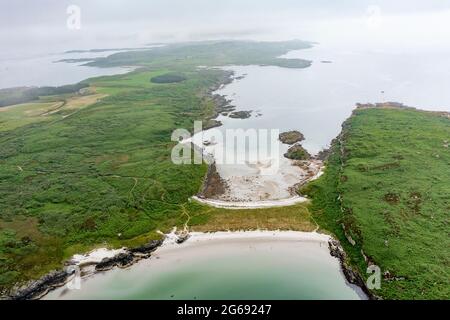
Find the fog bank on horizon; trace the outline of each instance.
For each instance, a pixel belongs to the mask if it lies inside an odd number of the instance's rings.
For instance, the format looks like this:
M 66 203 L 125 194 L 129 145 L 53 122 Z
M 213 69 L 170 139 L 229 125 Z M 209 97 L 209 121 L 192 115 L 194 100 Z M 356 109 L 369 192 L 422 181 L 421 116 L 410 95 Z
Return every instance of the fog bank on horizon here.
M 93 1 L 83 0 L 58 1 L 46 0 L 32 1 L 20 0 L 12 1 L 0 0 L 0 40 L 2 44 L 2 52 L 0 57 L 23 56 L 34 54 L 75 49 L 126 47 L 142 46 L 149 43 L 215 39 L 285 40 L 295 38 L 342 46 L 359 46 L 373 50 L 417 50 L 450 51 L 450 1 L 434 0 L 401 0 L 397 1 L 379 0 L 310 1 L 302 0 L 248 0 L 244 1 L 232 0 L 223 1 L 201 0 L 102 0 Z M 75 30 L 67 28 L 67 7 L 76 5 L 80 10 L 80 29 Z

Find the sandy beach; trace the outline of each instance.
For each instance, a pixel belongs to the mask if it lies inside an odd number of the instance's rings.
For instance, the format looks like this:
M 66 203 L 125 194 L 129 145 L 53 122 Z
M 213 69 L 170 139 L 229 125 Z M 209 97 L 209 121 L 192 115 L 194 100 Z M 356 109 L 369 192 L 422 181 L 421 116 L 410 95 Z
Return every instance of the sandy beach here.
M 183 244 L 177 244 L 173 233 L 169 235 L 163 245 L 153 252 L 150 258 L 139 261 L 129 268 L 115 268 L 106 272 L 98 272 L 82 278 L 80 290 L 69 290 L 65 286 L 50 292 L 44 299 L 118 299 L 124 298 L 139 299 L 219 299 L 232 296 L 236 299 L 264 299 L 268 298 L 279 299 L 291 298 L 304 299 L 360 299 L 365 297 L 355 286 L 348 285 L 339 267 L 339 261 L 330 255 L 328 247 L 329 236 L 313 232 L 275 231 L 244 231 L 240 232 L 194 233 Z

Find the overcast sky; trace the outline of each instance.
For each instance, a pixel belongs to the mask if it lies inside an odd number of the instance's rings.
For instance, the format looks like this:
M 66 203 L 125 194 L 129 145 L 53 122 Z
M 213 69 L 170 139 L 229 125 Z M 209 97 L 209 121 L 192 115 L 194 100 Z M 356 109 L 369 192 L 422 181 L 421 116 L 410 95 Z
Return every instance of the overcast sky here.
M 448 50 L 450 46 L 450 0 L 339 0 L 223 0 L 70 0 L 0 0 L 0 40 L 2 44 L 2 55 L 23 55 L 34 53 L 75 49 L 139 46 L 154 42 L 161 42 L 228 38 L 266 40 L 281 40 L 295 38 L 344 45 L 363 45 L 372 48 L 401 48 L 405 50 Z M 81 11 L 81 30 L 72 30 L 67 27 L 67 9 L 69 5 L 77 5 Z

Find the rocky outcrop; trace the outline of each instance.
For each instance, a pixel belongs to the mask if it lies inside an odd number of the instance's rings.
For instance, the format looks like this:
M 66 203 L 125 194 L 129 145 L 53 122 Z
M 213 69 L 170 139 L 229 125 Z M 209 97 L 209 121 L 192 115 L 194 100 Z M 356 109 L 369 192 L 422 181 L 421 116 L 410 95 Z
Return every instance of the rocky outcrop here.
M 210 119 L 206 121 L 205 121 L 203 125 L 203 130 L 213 129 L 211 128 L 213 128 L 222 126 L 222 122 L 214 119 Z
M 203 130 L 205 130 L 221 126 L 222 122 L 215 119 L 220 115 L 218 114 L 227 113 L 234 111 L 235 107 L 230 105 L 231 100 L 225 99 L 227 98 L 223 95 L 213 93 L 219 89 L 223 86 L 232 82 L 233 78 L 234 72 L 230 71 L 225 73 L 224 77 L 219 81 L 208 89 L 204 98 L 212 100 L 215 108 L 213 114 L 204 120 Z
M 371 300 L 376 300 L 381 299 L 374 294 L 368 289 L 364 280 L 360 273 L 356 270 L 348 263 L 348 259 L 347 255 L 341 245 L 339 241 L 334 239 L 330 239 L 328 243 L 331 256 L 338 258 L 340 262 L 341 268 L 345 277 L 349 283 L 359 286 L 364 292 Z
M 308 160 L 312 157 L 311 156 L 301 145 L 297 143 L 288 149 L 287 153 L 284 154 L 285 157 L 292 160 Z
M 60 287 L 66 284 L 74 273 L 76 269 L 72 267 L 76 265 L 69 264 L 64 270 L 52 271 L 38 280 L 29 283 L 19 288 L 15 288 L 10 292 L 1 297 L 1 299 L 18 300 L 27 300 L 38 299 L 43 296 L 51 290 L 55 288 Z M 105 258 L 100 262 L 95 265 L 95 271 L 99 272 L 109 270 L 116 266 L 122 268 L 127 267 L 142 259 L 150 257 L 151 253 L 163 244 L 163 240 L 153 240 L 143 245 L 138 247 L 128 249 L 124 252 L 122 252 L 113 257 Z M 77 266 L 83 270 L 83 266 L 79 265 Z
M 176 241 L 177 244 L 181 244 L 185 242 L 190 236 L 191 235 L 187 232 L 184 232 L 179 235 L 178 236 L 177 240 Z
M 134 256 L 133 253 L 129 252 L 124 252 L 126 253 L 121 253 L 113 257 L 109 258 L 105 258 L 99 263 L 95 266 L 95 270 L 98 271 L 104 271 L 109 270 L 116 266 L 122 267 L 126 267 L 132 264 L 134 260 Z
M 58 271 L 53 271 L 44 276 L 38 280 L 34 281 L 23 287 L 17 290 L 5 299 L 20 300 L 29 300 L 38 298 L 46 294 L 50 289 L 58 287 L 64 285 L 67 281 L 69 277 L 73 272 L 71 273 L 65 270 Z
M 231 118 L 240 119 L 246 119 L 251 117 L 251 115 L 252 111 L 235 111 L 229 114 L 230 119 Z
M 148 243 L 141 246 L 135 248 L 129 249 L 130 252 L 134 254 L 148 254 L 154 251 L 160 246 L 162 245 L 163 241 L 164 240 L 153 240 Z
M 148 258 L 153 251 L 163 244 L 163 240 L 151 240 L 151 241 L 141 246 L 133 248 L 128 249 L 124 252 L 110 258 L 105 258 L 99 263 L 95 267 L 95 271 L 104 271 L 109 270 L 116 266 L 119 267 L 124 268 L 129 266 L 143 258 Z
M 282 133 L 279 135 L 279 139 L 282 143 L 291 145 L 304 140 L 305 139 L 303 134 L 301 132 L 297 131 L 289 131 L 287 132 Z
M 227 186 L 226 182 L 222 179 L 217 171 L 215 163 L 209 165 L 204 184 L 201 191 L 198 195 L 199 198 L 214 198 L 223 194 L 226 192 Z

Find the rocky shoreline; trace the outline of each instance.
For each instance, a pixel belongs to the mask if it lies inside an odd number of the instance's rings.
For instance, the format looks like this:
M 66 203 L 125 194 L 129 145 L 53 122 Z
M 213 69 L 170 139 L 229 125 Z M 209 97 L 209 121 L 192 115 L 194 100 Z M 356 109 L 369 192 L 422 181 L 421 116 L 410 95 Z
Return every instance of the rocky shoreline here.
M 331 256 L 338 258 L 340 262 L 341 269 L 345 277 L 348 282 L 357 286 L 360 287 L 370 300 L 380 300 L 381 298 L 377 296 L 371 291 L 368 288 L 363 278 L 358 271 L 353 268 L 348 262 L 348 257 L 346 253 L 338 240 L 334 239 L 330 239 L 328 243 L 329 248 Z
M 52 271 L 37 280 L 28 283 L 19 287 L 13 288 L 10 293 L 0 298 L 6 300 L 33 300 L 40 299 L 52 290 L 65 285 L 72 280 L 78 267 L 81 276 L 85 275 L 88 267 L 94 267 L 93 274 L 110 270 L 115 267 L 123 268 L 127 268 L 141 260 L 149 258 L 154 251 L 163 244 L 164 239 L 160 240 L 153 240 L 141 246 L 133 248 L 125 248 L 124 251 L 112 257 L 103 258 L 100 262 L 87 264 L 73 264 L 70 260 L 64 269 Z M 182 241 L 176 241 L 178 244 L 184 242 L 187 238 L 186 236 Z
M 198 197 L 203 199 L 208 198 L 216 198 L 225 193 L 228 187 L 226 180 L 222 179 L 217 171 L 215 163 L 213 163 L 208 166 L 208 170 L 202 186 L 202 190 L 197 194 Z

